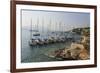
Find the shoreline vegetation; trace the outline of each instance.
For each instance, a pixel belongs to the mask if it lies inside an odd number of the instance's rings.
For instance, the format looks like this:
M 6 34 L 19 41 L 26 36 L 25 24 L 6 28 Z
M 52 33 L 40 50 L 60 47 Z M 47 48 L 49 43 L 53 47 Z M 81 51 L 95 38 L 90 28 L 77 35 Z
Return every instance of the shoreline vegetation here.
M 73 32 L 77 34 L 81 35 L 81 40 L 77 42 L 76 41 L 71 43 L 70 47 L 67 47 L 67 46 L 63 48 L 61 48 L 57 50 L 50 51 L 47 53 L 45 53 L 45 55 L 51 58 L 55 58 L 59 60 L 86 60 L 90 59 L 90 28 L 88 27 L 84 27 L 86 28 L 76 28 L 71 30 L 71 32 Z

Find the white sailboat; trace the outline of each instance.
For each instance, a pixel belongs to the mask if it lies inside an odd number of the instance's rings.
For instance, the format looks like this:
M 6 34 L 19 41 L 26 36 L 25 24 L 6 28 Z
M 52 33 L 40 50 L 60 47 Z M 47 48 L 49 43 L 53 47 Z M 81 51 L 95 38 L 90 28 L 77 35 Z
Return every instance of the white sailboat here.
M 31 23 L 30 27 L 31 25 L 30 30 L 31 28 L 30 35 L 30 39 L 29 43 L 31 46 L 36 45 L 40 42 L 39 41 L 38 39 L 40 35 L 38 28 L 39 20 L 37 18 L 37 25 L 34 25 L 34 29 L 33 30 L 32 21 L 32 17 L 31 19 Z

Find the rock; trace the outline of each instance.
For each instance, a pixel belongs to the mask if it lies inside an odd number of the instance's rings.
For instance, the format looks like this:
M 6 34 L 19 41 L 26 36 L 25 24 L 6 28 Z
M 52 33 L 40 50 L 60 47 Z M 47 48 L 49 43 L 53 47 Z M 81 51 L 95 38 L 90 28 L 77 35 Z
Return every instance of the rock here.
M 85 48 L 83 44 L 80 44 L 72 43 L 71 47 L 70 51 L 71 49 L 71 56 L 73 59 L 77 59 L 84 60 L 89 59 L 89 53 L 87 49 Z
M 78 59 L 78 57 L 80 53 L 84 48 L 85 47 L 81 44 L 73 43 L 72 42 L 70 50 L 71 56 L 73 59 Z
M 82 36 L 82 41 L 81 39 L 80 44 L 83 44 L 84 48 L 88 50 L 89 52 L 90 50 L 90 40 L 89 36 Z
M 63 55 L 64 48 L 62 49 L 60 49 L 55 51 L 56 57 L 62 57 Z
M 70 48 L 64 49 L 61 55 L 62 58 L 69 59 L 74 59 L 78 60 L 76 59 L 85 60 L 89 58 L 89 55 L 87 54 L 89 54 L 87 50 L 85 48 L 83 44 L 72 43 Z
M 71 59 L 70 51 L 69 48 L 66 48 L 65 50 L 64 48 L 60 56 L 63 58 L 70 59 Z
M 83 44 L 72 43 L 70 49 L 82 50 L 84 49 L 84 48 Z
M 84 48 L 83 44 L 72 43 L 70 48 L 63 48 L 58 50 L 52 51 L 54 52 L 49 53 L 49 57 L 56 58 L 64 59 L 69 60 L 84 60 L 89 59 L 89 55 L 88 51 Z
M 84 49 L 80 52 L 79 56 L 79 59 L 84 60 L 90 59 L 89 58 L 88 51 L 85 49 Z

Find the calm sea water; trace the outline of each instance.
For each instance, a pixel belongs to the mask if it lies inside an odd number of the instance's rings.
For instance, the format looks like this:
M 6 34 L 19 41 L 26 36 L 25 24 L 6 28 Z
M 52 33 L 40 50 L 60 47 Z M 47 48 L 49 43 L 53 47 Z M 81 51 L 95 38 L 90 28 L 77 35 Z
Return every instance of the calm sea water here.
M 28 62 L 41 62 L 54 61 L 58 61 L 58 59 L 51 58 L 45 55 L 47 53 L 53 50 L 60 49 L 60 48 L 64 48 L 65 46 L 70 47 L 71 43 L 71 42 L 62 43 L 48 44 L 50 45 L 40 46 L 29 46 L 30 32 L 30 31 L 26 29 L 22 29 L 22 34 L 21 38 L 22 36 L 21 44 L 22 42 L 21 47 L 21 62 L 27 63 Z

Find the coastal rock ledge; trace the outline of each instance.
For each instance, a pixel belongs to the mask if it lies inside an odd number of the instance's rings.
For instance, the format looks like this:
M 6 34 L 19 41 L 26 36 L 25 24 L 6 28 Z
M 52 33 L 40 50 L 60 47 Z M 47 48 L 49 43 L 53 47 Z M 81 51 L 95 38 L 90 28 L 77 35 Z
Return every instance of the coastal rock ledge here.
M 87 49 L 86 50 L 83 44 L 73 43 L 72 43 L 70 48 L 64 48 L 57 50 L 49 52 L 47 55 L 52 58 L 56 58 L 60 60 L 85 60 L 89 59 L 89 53 Z

